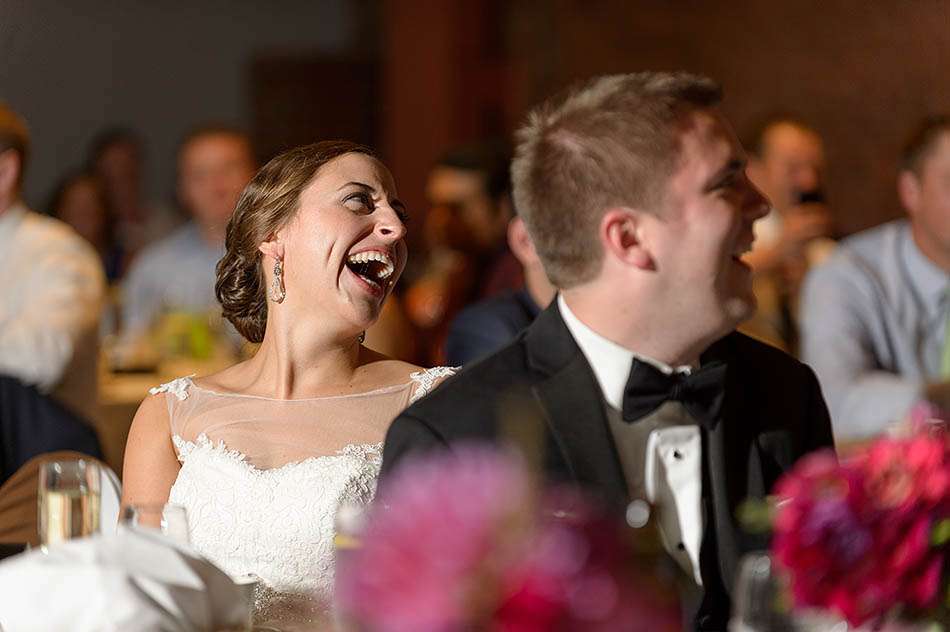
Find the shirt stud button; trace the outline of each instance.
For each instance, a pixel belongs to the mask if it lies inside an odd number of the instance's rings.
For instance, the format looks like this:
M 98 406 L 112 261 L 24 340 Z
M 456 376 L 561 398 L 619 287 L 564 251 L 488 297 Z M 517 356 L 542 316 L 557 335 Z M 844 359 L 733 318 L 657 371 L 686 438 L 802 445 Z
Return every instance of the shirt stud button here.
M 678 460 L 682 460 L 684 457 L 684 453 L 679 450 L 674 450 L 673 453 L 673 457 Z
M 681 551 L 685 551 L 685 545 L 683 542 L 679 542 L 677 545 L 677 549 Z

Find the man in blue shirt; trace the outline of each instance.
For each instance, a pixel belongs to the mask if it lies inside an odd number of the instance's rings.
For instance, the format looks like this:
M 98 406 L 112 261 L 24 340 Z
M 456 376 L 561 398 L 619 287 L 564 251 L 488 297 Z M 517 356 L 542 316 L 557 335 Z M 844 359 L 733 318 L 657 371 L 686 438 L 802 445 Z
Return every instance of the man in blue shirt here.
M 125 280 L 122 321 L 124 342 L 130 344 L 147 335 L 164 314 L 175 312 L 200 313 L 221 310 L 214 295 L 215 265 L 223 254 L 226 226 L 241 193 L 253 175 L 256 167 L 250 140 L 243 132 L 223 126 L 204 126 L 186 135 L 178 152 L 178 192 L 182 202 L 192 216 L 192 220 L 165 238 L 149 246 L 135 260 Z
M 926 120 L 908 141 L 902 156 L 898 181 L 899 197 L 909 216 L 855 235 L 843 242 L 828 262 L 812 271 L 806 280 L 801 301 L 802 357 L 817 373 L 830 409 L 836 440 L 856 440 L 876 435 L 904 417 L 916 400 L 929 399 L 946 406 L 946 381 L 950 375 L 950 347 L 946 346 L 948 316 L 950 312 L 950 161 L 950 117 Z

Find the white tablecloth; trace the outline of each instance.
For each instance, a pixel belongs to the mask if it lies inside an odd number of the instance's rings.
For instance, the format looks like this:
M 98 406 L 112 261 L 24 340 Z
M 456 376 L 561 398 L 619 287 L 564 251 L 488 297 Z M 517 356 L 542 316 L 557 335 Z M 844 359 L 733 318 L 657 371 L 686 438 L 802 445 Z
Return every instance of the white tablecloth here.
M 236 584 L 223 572 L 186 547 L 174 543 L 157 532 L 124 530 L 116 535 L 104 535 L 70 542 L 51 548 L 47 554 L 37 549 L 0 562 L 0 626 L 4 632 L 67 630 L 74 632 L 143 631 L 247 630 L 251 606 L 247 589 Z

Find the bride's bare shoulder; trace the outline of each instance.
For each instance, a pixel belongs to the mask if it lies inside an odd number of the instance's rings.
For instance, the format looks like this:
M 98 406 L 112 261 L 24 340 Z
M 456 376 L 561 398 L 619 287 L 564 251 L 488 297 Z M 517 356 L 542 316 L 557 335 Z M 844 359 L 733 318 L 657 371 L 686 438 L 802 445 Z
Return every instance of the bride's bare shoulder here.
M 426 394 L 442 383 L 446 379 L 455 373 L 455 369 L 450 367 L 434 367 L 429 369 L 410 363 L 389 358 L 376 353 L 372 360 L 366 366 L 372 366 L 373 380 L 378 384 L 396 384 L 409 382 L 413 386 L 413 401 Z
M 192 380 L 198 387 L 215 392 L 232 393 L 240 393 L 248 388 L 248 384 L 251 379 L 247 372 L 246 362 L 240 362 L 213 373 L 196 377 Z
M 364 349 L 361 358 L 361 371 L 368 377 L 381 384 L 394 384 L 407 381 L 409 375 L 415 372 L 425 370 L 421 367 L 411 363 L 389 357 L 369 349 Z

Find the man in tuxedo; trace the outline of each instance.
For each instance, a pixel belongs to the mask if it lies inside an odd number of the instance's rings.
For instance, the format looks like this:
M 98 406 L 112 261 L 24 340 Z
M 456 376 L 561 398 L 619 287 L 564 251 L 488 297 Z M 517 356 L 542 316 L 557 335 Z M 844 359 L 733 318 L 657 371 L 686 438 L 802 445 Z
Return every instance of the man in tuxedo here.
M 636 498 L 652 503 L 663 544 L 689 580 L 683 593 L 689 629 L 726 630 L 738 560 L 743 553 L 766 545 L 761 538 L 745 534 L 737 523 L 736 508 L 746 498 L 762 498 L 800 455 L 833 443 L 827 410 L 812 371 L 786 354 L 733 331 L 754 310 L 750 267 L 740 259 L 753 245 L 753 223 L 767 214 L 769 203 L 747 178 L 745 154 L 717 105 L 722 93 L 712 80 L 687 74 L 639 73 L 598 78 L 539 107 L 522 127 L 512 172 L 516 207 L 527 225 L 550 280 L 560 290 L 557 299 L 513 343 L 464 370 L 400 415 L 389 430 L 384 450 L 383 478 L 408 455 L 469 440 L 525 443 L 524 437 L 536 437 L 532 455 L 548 481 L 578 483 L 621 513 Z

